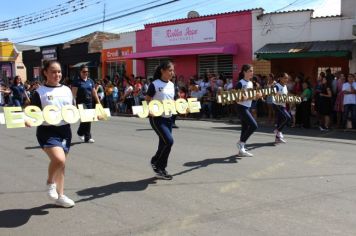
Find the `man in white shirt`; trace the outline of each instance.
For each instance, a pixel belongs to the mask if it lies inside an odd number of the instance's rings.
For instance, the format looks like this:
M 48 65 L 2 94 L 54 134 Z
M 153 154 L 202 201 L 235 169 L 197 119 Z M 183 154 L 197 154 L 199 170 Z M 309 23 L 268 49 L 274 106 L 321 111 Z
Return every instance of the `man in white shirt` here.
M 351 112 L 352 128 L 355 129 L 356 127 L 356 88 L 355 75 L 353 74 L 349 74 L 347 78 L 347 83 L 346 81 L 343 85 L 342 90 L 344 94 L 344 99 L 343 101 L 344 107 L 343 124 L 345 128 L 346 124 L 349 115 Z

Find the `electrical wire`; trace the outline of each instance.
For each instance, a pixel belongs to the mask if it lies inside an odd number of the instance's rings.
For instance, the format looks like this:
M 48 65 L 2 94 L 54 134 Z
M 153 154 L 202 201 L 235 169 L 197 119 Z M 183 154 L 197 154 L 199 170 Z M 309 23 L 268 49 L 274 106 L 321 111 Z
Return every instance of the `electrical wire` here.
M 23 27 L 45 21 L 62 16 L 75 12 L 79 10 L 82 10 L 93 5 L 99 4 L 103 0 L 72 0 L 63 4 L 57 5 L 57 8 L 52 7 L 52 8 L 45 9 L 38 12 L 31 13 L 27 15 L 17 17 L 9 20 L 1 21 L 0 24 L 0 31 L 4 31 Z
M 113 17 L 100 21 L 88 24 L 83 26 L 70 29 L 66 30 L 60 32 L 47 35 L 22 41 L 16 42 L 17 43 L 23 43 L 37 40 L 51 37 L 59 35 L 66 33 L 75 31 L 86 28 L 96 25 L 101 24 L 105 22 L 107 22 L 125 17 L 139 13 L 149 10 L 166 5 L 179 1 L 181 0 L 170 0 L 170 1 L 152 6 L 148 7 L 138 10 L 121 15 Z
M 93 22 L 97 22 L 103 19 L 102 16 L 97 16 L 93 17 L 88 17 L 83 20 L 82 21 L 73 23 L 73 21 L 70 22 L 65 24 L 57 25 L 56 27 L 46 31 L 40 30 L 30 35 L 26 35 L 26 37 L 23 37 L 13 38 L 13 41 L 23 41 L 28 40 L 32 38 L 35 38 L 40 37 L 44 35 L 52 34 L 55 32 L 66 30 L 66 29 L 74 27 L 78 27 L 83 26 L 89 24 Z M 138 8 L 162 1 L 163 0 L 155 0 L 142 4 L 133 6 L 133 7 L 110 13 L 106 15 L 106 18 L 114 16 L 117 16 L 117 14 L 130 11 Z

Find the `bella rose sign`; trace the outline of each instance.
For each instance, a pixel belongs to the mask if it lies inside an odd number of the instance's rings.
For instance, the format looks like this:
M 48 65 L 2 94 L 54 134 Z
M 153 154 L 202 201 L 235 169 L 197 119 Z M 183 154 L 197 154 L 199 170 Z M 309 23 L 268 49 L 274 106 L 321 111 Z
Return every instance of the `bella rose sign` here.
M 173 45 L 190 44 L 195 43 L 216 42 L 216 20 L 208 20 L 206 21 L 202 21 L 190 23 L 158 27 L 152 28 L 152 47 L 165 46 Z

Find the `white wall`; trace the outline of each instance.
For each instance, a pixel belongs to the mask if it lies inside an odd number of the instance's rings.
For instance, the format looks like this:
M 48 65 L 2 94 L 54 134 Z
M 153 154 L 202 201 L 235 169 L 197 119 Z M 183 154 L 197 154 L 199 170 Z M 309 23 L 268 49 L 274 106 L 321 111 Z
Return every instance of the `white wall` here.
M 252 24 L 253 48 L 252 46 L 254 60 L 255 58 L 254 52 L 261 48 L 266 44 L 271 43 L 281 43 L 302 42 L 315 41 L 338 40 L 345 40 L 356 39 L 356 37 L 352 35 L 352 25 L 356 25 L 356 19 L 351 17 L 336 17 L 312 18 L 312 11 L 303 11 L 284 13 L 265 14 L 261 16 L 263 10 L 254 10 L 252 13 Z M 353 59 L 350 63 L 350 72 L 356 72 L 356 51 L 355 49 L 356 45 L 354 45 L 353 55 Z
M 124 47 L 131 47 L 133 48 L 133 52 L 136 52 L 136 32 L 129 32 L 127 33 L 121 33 L 120 35 L 120 39 L 116 40 L 112 40 L 103 42 L 103 49 L 117 48 Z M 133 60 L 133 72 L 136 76 L 136 60 Z

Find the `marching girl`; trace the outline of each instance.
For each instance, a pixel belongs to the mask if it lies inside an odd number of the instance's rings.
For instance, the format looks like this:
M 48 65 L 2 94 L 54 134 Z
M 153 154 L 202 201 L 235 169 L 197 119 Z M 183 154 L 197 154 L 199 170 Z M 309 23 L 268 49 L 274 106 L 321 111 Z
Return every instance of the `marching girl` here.
M 250 111 L 252 100 L 248 98 L 248 97 L 245 93 L 242 97 L 241 101 L 237 102 L 237 110 L 241 123 L 241 130 L 240 139 L 237 145 L 239 151 L 237 156 L 250 157 L 254 155 L 246 151 L 245 146 L 246 143 L 249 138 L 258 127 L 257 123 Z M 246 90 L 253 89 L 253 85 L 252 81 L 253 75 L 253 67 L 246 64 L 242 66 L 241 71 L 239 75 L 239 81 L 236 87 L 237 90 Z M 261 93 L 256 94 L 256 99 L 261 98 Z
M 72 134 L 71 129 L 69 124 L 62 121 L 57 125 L 51 125 L 45 122 L 37 128 L 36 136 L 39 143 L 44 152 L 46 153 L 50 160 L 48 169 L 47 192 L 48 197 L 55 202 L 55 204 L 66 208 L 75 206 L 75 202 L 64 195 L 64 180 L 65 164 L 71 143 Z M 56 61 L 45 61 L 42 71 L 42 75 L 45 80 L 44 85 L 39 87 L 34 93 L 30 104 L 43 108 L 48 105 L 55 105 L 60 109 L 64 106 L 73 104 L 73 99 L 71 90 L 66 86 L 60 84 L 61 78 L 62 77 L 60 64 Z M 29 121 L 26 121 L 26 126 L 30 127 L 31 125 Z
M 286 143 L 283 136 L 282 131 L 286 124 L 287 124 L 291 121 L 291 117 L 287 110 L 286 109 L 286 103 L 282 102 L 277 99 L 273 98 L 273 107 L 277 116 L 276 122 L 277 120 L 276 129 L 274 130 L 275 138 L 275 142 L 278 143 Z M 277 78 L 278 82 L 274 87 L 274 88 L 276 92 L 276 96 L 280 96 L 287 95 L 288 93 L 287 85 L 288 79 L 289 77 L 287 73 L 282 73 Z
M 151 165 L 153 170 L 156 174 L 156 178 L 170 180 L 173 178 L 166 170 L 168 160 L 172 145 L 173 145 L 172 126 L 172 116 L 171 114 L 167 116 L 163 112 L 162 116 L 156 117 L 150 116 L 149 119 L 151 125 L 154 131 L 155 131 L 159 138 L 158 150 L 151 160 Z M 175 93 L 175 89 L 174 84 L 170 81 L 174 75 L 174 66 L 171 62 L 167 61 L 160 64 L 156 69 L 153 80 L 155 80 L 149 85 L 145 100 L 147 101 L 156 100 L 162 101 L 165 100 L 174 100 Z

